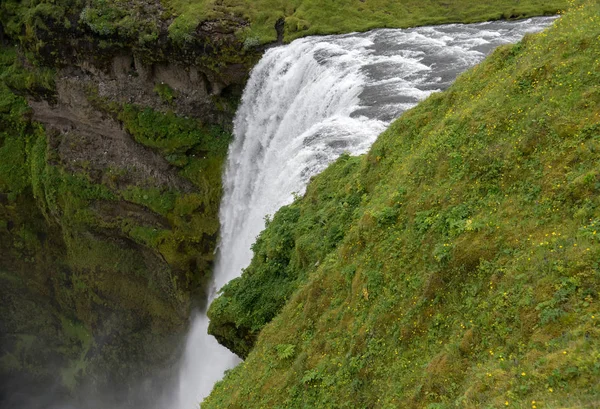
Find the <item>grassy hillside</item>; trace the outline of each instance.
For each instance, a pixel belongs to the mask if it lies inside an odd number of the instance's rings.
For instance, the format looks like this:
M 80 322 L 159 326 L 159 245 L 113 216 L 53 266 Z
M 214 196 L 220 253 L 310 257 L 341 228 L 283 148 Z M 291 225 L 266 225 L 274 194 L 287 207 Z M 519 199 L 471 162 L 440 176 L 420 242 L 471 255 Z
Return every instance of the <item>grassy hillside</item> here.
M 536 0 L 523 1 L 507 0 L 495 0 L 485 3 L 462 0 L 447 2 L 436 0 L 419 1 L 415 0 L 344 0 L 338 1 L 324 0 L 204 0 L 200 1 L 180 0 L 163 0 L 163 4 L 177 16 L 168 30 L 176 36 L 181 31 L 193 29 L 202 20 L 218 19 L 223 15 L 232 14 L 248 20 L 250 24 L 243 34 L 248 43 L 263 43 L 276 40 L 275 24 L 280 18 L 285 21 L 284 39 L 288 41 L 303 36 L 317 34 L 325 34 L 360 31 L 381 27 L 406 27 L 453 22 L 469 22 L 554 13 L 567 5 L 567 1 L 559 0 L 546 1 Z
M 589 1 L 585 7 L 575 7 L 543 34 L 526 36 L 520 44 L 502 47 L 481 64 L 460 77 L 447 92 L 435 94 L 397 120 L 363 157 L 343 157 L 311 182 L 304 197 L 278 212 L 254 245 L 255 258 L 242 277 L 228 284 L 209 312 L 216 333 L 247 359 L 218 383 L 202 408 L 544 408 L 591 408 L 600 406 L 600 289 L 600 4 Z
M 454 22 L 470 22 L 548 14 L 553 14 L 567 6 L 567 0 L 494 0 L 488 2 L 425 0 L 189 0 L 89 0 L 85 2 L 77 0 L 52 1 L 48 0 L 7 0 L 0 5 L 0 16 L 8 35 L 24 37 L 30 45 L 39 49 L 57 40 L 39 33 L 45 31 L 68 31 L 77 26 L 81 29 L 80 35 L 92 34 L 106 39 L 98 44 L 101 49 L 116 43 L 130 43 L 147 51 L 153 50 L 165 34 L 176 44 L 192 43 L 205 32 L 211 33 L 207 41 L 217 48 L 225 43 L 224 38 L 233 32 L 246 48 L 278 40 L 277 23 L 284 42 L 308 35 L 361 31 L 381 27 L 407 27 Z

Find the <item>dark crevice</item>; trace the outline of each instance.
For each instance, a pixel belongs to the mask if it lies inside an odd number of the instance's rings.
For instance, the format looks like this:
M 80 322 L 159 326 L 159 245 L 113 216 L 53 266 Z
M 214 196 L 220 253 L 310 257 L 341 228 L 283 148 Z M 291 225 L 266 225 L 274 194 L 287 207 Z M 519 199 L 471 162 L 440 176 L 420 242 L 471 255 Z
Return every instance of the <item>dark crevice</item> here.
M 4 28 L 2 22 L 0 22 L 0 45 L 5 46 L 7 45 L 6 38 L 4 31 Z
M 277 43 L 282 44 L 283 44 L 284 33 L 285 19 L 282 17 L 276 21 L 275 25 L 275 29 L 277 33 Z

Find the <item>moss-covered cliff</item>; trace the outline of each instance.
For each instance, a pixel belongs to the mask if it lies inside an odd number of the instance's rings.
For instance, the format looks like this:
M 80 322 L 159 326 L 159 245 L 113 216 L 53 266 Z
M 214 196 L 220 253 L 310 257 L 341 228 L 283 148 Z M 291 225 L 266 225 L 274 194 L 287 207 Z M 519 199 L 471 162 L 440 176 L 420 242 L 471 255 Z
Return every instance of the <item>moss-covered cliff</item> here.
M 202 285 L 210 271 L 218 229 L 217 212 L 221 194 L 220 171 L 231 135 L 231 121 L 249 71 L 269 43 L 287 41 L 303 35 L 458 21 L 470 21 L 553 13 L 566 5 L 562 0 L 552 2 L 499 0 L 484 5 L 471 2 L 373 1 L 316 2 L 310 1 L 233 1 L 7 0 L 0 4 L 0 292 L 2 303 L 0 310 L 0 403 L 10 395 L 14 406 L 33 399 L 37 403 L 79 393 L 89 403 L 93 395 L 111 396 L 113 403 L 139 407 L 153 400 L 165 386 L 178 351 L 192 304 L 202 303 Z M 301 242 L 277 225 L 305 223 L 294 206 L 278 215 L 263 241 L 273 234 L 287 246 L 256 248 L 290 266 L 290 273 L 273 280 L 272 292 L 246 298 L 250 313 L 224 319 L 222 339 L 236 339 L 228 334 L 233 330 L 244 335 L 238 353 L 247 354 L 259 329 L 273 318 L 306 277 L 310 266 L 324 259 L 344 238 L 365 193 L 357 184 L 342 201 L 347 208 L 340 213 L 336 203 L 317 211 L 323 220 L 338 220 L 321 228 L 326 239 L 322 246 L 310 241 L 310 231 Z M 144 394 L 134 394 L 137 380 L 145 380 Z M 266 302 L 260 311 L 254 309 L 258 299 Z M 222 310 L 237 315 L 237 306 Z M 27 386 L 20 396 L 19 385 Z
M 218 207 L 221 195 L 221 168 L 231 136 L 231 120 L 248 72 L 256 53 L 244 54 L 235 37 L 222 50 L 239 49 L 234 63 L 222 58 L 216 66 L 214 50 L 199 49 L 189 53 L 166 42 L 152 54 L 117 36 L 102 38 L 89 33 L 82 24 L 58 19 L 55 14 L 38 14 L 38 7 L 64 7 L 66 15 L 81 3 L 4 3 L 0 6 L 5 34 L 0 63 L 0 246 L 2 349 L 0 402 L 21 407 L 26 402 L 65 397 L 78 390 L 88 404 L 95 395 L 136 406 L 152 401 L 168 385 L 192 306 L 202 303 L 203 282 L 209 277 L 218 230 Z M 137 383 L 144 380 L 146 392 L 136 394 Z M 38 396 L 30 390 L 39 390 L 42 395 L 53 389 L 52 396 Z M 194 47 L 206 41 L 199 35 Z M 19 402 L 5 403 L 8 395 Z
M 212 332 L 246 360 L 218 383 L 202 408 L 308 407 L 315 408 L 500 408 L 593 408 L 600 402 L 600 310 L 598 304 L 600 276 L 600 4 L 588 1 L 585 7 L 575 7 L 544 33 L 528 36 L 520 43 L 499 49 L 483 63 L 460 77 L 448 91 L 434 95 L 404 115 L 380 136 L 368 154 L 361 157 L 344 156 L 311 182 L 304 196 L 278 212 L 255 243 L 253 262 L 240 278 L 229 283 L 209 310 Z
M 188 320 L 193 295 L 199 293 L 210 270 L 218 228 L 217 212 L 220 199 L 220 170 L 231 134 L 218 124 L 204 125 L 199 120 L 99 96 L 94 78 L 60 76 L 49 70 L 24 71 L 13 47 L 2 49 L 0 176 L 0 233 L 2 292 L 2 380 L 9 393 L 24 377 L 29 389 L 32 383 L 59 383 L 67 394 L 84 380 L 94 379 L 91 392 L 116 391 L 116 399 L 125 399 L 134 381 L 173 363 Z M 30 102 L 16 93 L 27 91 Z

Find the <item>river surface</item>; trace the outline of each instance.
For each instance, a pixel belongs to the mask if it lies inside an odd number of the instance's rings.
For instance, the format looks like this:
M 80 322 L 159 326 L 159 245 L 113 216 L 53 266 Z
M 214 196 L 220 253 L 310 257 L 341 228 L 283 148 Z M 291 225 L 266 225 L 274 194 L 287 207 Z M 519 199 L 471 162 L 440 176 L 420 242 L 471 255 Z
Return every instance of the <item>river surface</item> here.
M 321 171 L 344 152 L 356 155 L 366 152 L 379 134 L 396 118 L 432 93 L 446 89 L 460 73 L 476 64 L 499 45 L 517 42 L 527 33 L 539 31 L 551 24 L 553 16 L 508 22 L 504 21 L 464 25 L 454 24 L 401 30 L 389 29 L 375 30 L 367 33 L 303 38 L 286 45 L 268 50 L 252 72 L 234 121 L 234 139 L 230 147 L 223 178 L 224 192 L 220 210 L 221 235 L 209 301 L 215 298 L 219 289 L 230 280 L 240 275 L 252 258 L 250 247 L 264 226 L 264 218 L 292 201 L 294 194 L 302 194 L 310 178 Z M 208 320 L 204 313 L 197 313 L 193 318 L 181 364 L 178 386 L 167 407 L 177 409 L 196 408 L 226 371 L 241 361 L 207 334 Z

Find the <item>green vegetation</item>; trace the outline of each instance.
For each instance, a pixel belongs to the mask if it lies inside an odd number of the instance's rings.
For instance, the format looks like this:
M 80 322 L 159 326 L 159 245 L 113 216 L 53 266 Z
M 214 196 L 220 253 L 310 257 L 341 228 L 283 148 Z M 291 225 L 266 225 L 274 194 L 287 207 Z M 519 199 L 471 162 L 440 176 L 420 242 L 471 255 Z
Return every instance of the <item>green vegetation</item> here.
M 154 88 L 154 90 L 159 96 L 163 102 L 171 104 L 176 96 L 176 91 L 174 91 L 168 84 L 160 83 L 162 84 L 157 84 Z
M 53 94 L 53 73 L 48 70 L 25 70 L 17 60 L 17 51 L 13 48 L 2 48 L 0 54 L 0 191 L 8 195 L 9 201 L 15 201 L 18 195 L 26 191 L 30 183 L 28 175 L 28 154 L 31 150 L 38 136 L 43 133 L 39 127 L 32 126 L 28 119 L 30 110 L 24 97 L 15 93 L 25 93 L 49 95 Z
M 260 329 L 276 315 L 302 282 L 306 280 L 308 271 L 325 258 L 342 240 L 348 230 L 365 191 L 360 185 L 347 186 L 346 177 L 357 169 L 358 158 L 345 155 L 312 183 L 302 203 L 298 201 L 276 213 L 272 221 L 267 221 L 268 228 L 259 236 L 253 247 L 255 256 L 242 278 L 234 279 L 224 287 L 222 295 L 213 302 L 210 312 L 211 319 L 209 331 L 229 348 L 242 357 L 247 356 Z M 320 240 L 313 239 L 320 236 Z
M 31 170 L 36 164 L 31 160 L 37 141 L 45 137 L 43 130 L 29 121 L 30 110 L 25 99 L 16 93 L 51 95 L 53 86 L 51 72 L 43 70 L 26 70 L 17 62 L 18 56 L 15 48 L 0 48 L 0 221 L 0 296 L 2 303 L 0 314 L 3 329 L 0 339 L 2 350 L 0 357 L 0 376 L 4 379 L 17 379 L 22 373 L 31 377 L 30 382 L 52 381 L 56 376 L 50 367 L 44 368 L 38 362 L 55 362 L 59 365 L 76 358 L 78 341 L 72 340 L 69 336 L 57 337 L 54 328 L 61 326 L 56 309 L 46 302 L 48 292 L 53 288 L 49 283 L 58 284 L 48 272 L 58 267 L 53 261 L 64 250 L 55 238 L 57 232 L 48 225 L 32 194 Z M 0 393 L 6 395 L 3 387 Z
M 218 230 L 218 208 L 221 196 L 221 170 L 231 136 L 217 126 L 204 126 L 198 120 L 181 118 L 172 113 L 161 113 L 148 109 L 143 109 L 130 105 L 124 105 L 118 116 L 137 142 L 157 150 L 172 164 L 180 169 L 181 176 L 194 184 L 196 189 L 192 192 L 163 191 L 155 188 L 130 188 L 122 193 L 124 199 L 143 205 L 166 217 L 172 227 L 171 234 L 161 233 L 159 241 L 155 229 L 144 231 L 138 229 L 134 231 L 136 240 L 141 239 L 143 243 L 158 248 L 161 253 L 169 262 L 186 270 L 191 263 L 198 266 L 203 271 L 207 271 L 213 258 L 212 251 Z M 197 257 L 200 250 L 203 257 Z
M 93 162 L 68 160 L 68 151 L 56 148 L 63 135 L 31 121 L 31 111 L 24 97 L 54 99 L 54 71 L 41 68 L 25 69 L 22 56 L 13 47 L 0 48 L 0 239 L 0 292 L 3 302 L 0 319 L 7 332 L 1 335 L 0 375 L 2 379 L 32 378 L 41 385 L 55 382 L 58 374 L 66 391 L 74 391 L 87 379 L 95 379 L 95 388 L 114 388 L 117 382 L 127 389 L 127 384 L 156 366 L 165 366 L 173 357 L 172 338 L 185 330 L 193 294 L 198 293 L 209 274 L 219 225 L 217 216 L 221 193 L 221 169 L 231 135 L 216 126 L 206 126 L 198 121 L 131 105 L 120 105 L 89 96 L 96 108 L 119 120 L 137 142 L 158 152 L 179 171 L 179 180 L 170 187 L 150 177 L 140 177 L 132 167 L 98 169 Z
M 118 384 L 127 390 L 127 381 L 173 358 L 166 345 L 185 327 L 194 291 L 200 291 L 211 265 L 217 235 L 222 165 L 231 135 L 221 127 L 173 114 L 184 97 L 179 89 L 157 82 L 150 86 L 162 101 L 162 111 L 102 99 L 92 91 L 88 101 L 108 118 L 116 119 L 138 143 L 160 155 L 176 170 L 165 183 L 124 164 L 106 168 L 90 160 L 73 160 L 61 134 L 32 121 L 26 97 L 53 103 L 57 98 L 54 81 L 56 71 L 65 67 L 83 68 L 89 74 L 114 70 L 115 56 L 131 55 L 146 68 L 171 62 L 195 66 L 208 84 L 215 111 L 198 115 L 223 125 L 232 114 L 246 74 L 267 43 L 309 35 L 454 22 L 469 22 L 555 13 L 566 6 L 566 0 L 498 0 L 484 4 L 465 1 L 317 0 L 3 0 L 0 4 L 0 40 L 13 45 L 0 49 L 0 293 L 3 299 L 0 378 L 26 375 L 40 381 L 61 378 L 67 389 L 73 390 L 87 377 L 97 385 Z M 487 216 L 490 206 L 507 205 L 500 193 L 528 202 L 511 216 L 516 221 L 534 215 L 541 225 L 519 227 L 536 236 L 555 200 L 572 201 L 582 224 L 559 231 L 589 240 L 592 255 L 597 219 L 592 194 L 598 183 L 593 169 L 571 164 L 569 191 L 549 189 L 549 180 L 537 167 L 565 160 L 553 147 L 554 162 L 537 152 L 538 139 L 585 131 L 574 116 L 541 116 L 541 109 L 559 110 L 570 104 L 582 113 L 591 110 L 599 95 L 591 86 L 563 100 L 562 85 L 553 85 L 551 101 L 545 83 L 564 73 L 562 65 L 532 61 L 548 71 L 510 74 L 513 61 L 528 55 L 527 42 L 522 49 L 504 50 L 484 75 L 474 76 L 471 102 L 467 79 L 444 96 L 436 96 L 393 127 L 366 158 L 343 157 L 312 184 L 305 197 L 277 214 L 255 246 L 256 256 L 245 277 L 230 284 L 213 307 L 211 331 L 243 357 L 254 348 L 266 351 L 254 376 L 262 376 L 264 367 L 287 378 L 260 378 L 256 384 L 277 390 L 291 384 L 293 395 L 263 395 L 281 407 L 302 401 L 310 406 L 335 404 L 334 395 L 360 391 L 351 406 L 371 405 L 387 388 L 365 388 L 369 379 L 389 379 L 389 385 L 424 394 L 434 406 L 446 386 L 424 384 L 416 374 L 398 380 L 381 369 L 370 369 L 378 354 L 413 319 L 417 336 L 404 335 L 403 359 L 425 365 L 437 350 L 432 346 L 426 356 L 411 358 L 409 346 L 431 346 L 437 333 L 447 344 L 446 378 L 461 386 L 481 374 L 447 364 L 456 333 L 446 327 L 457 305 L 450 297 L 464 298 L 464 287 L 481 282 L 513 268 L 525 271 L 524 248 L 513 249 L 502 239 L 490 239 L 491 223 L 510 222 L 499 211 Z M 528 321 L 507 341 L 511 346 L 536 324 L 545 330 L 574 319 L 572 301 L 594 277 L 571 277 L 570 258 L 561 258 L 561 273 L 548 273 L 538 295 L 538 281 L 525 282 L 537 321 Z M 506 166 L 515 159 L 503 144 L 488 141 L 517 130 L 520 123 L 528 152 L 521 166 L 531 170 L 511 192 Z M 473 356 L 481 355 L 481 345 L 500 345 L 497 338 L 477 332 L 487 324 L 472 304 L 459 315 L 472 318 Z M 425 301 L 415 301 L 424 281 L 433 293 L 440 289 L 436 331 L 426 341 L 422 332 L 432 326 Z M 500 98 L 502 88 L 485 89 L 488 79 L 498 82 L 501 69 L 508 78 L 517 78 L 522 93 Z M 575 371 L 551 362 L 557 368 L 552 385 L 570 381 Z M 571 36 L 559 49 L 595 50 L 593 40 L 581 45 Z M 278 328 L 277 339 L 254 346 L 263 327 L 262 337 L 268 340 L 269 328 Z M 582 163 L 594 158 L 593 136 L 588 137 Z M 394 327 L 386 309 L 409 312 Z M 594 308 L 595 293 L 586 294 L 579 310 Z M 531 107 L 531 123 L 510 107 Z M 293 336 L 280 319 L 285 316 L 302 337 Z M 330 323 L 332 307 L 346 328 Z M 343 368 L 320 355 L 335 352 Z M 589 113 L 588 135 L 595 135 L 595 117 Z M 459 111 L 448 107 L 460 101 L 474 103 Z M 544 101 L 517 100 L 526 96 L 548 95 Z M 485 308 L 500 305 L 491 291 Z M 482 133 L 482 138 L 468 144 L 461 138 Z M 474 179 L 486 190 L 469 193 Z M 497 231 L 514 236 L 519 232 L 505 226 Z M 584 360 L 577 379 L 588 379 Z M 244 397 L 249 382 L 230 398 Z M 435 157 L 440 152 L 453 152 L 451 159 Z M 567 63 L 575 56 L 558 54 L 554 53 Z M 317 395 L 321 388 L 328 388 L 333 395 Z M 397 179 L 384 182 L 390 170 Z M 530 263 L 542 263 L 537 252 Z M 143 78 L 133 67 L 128 74 Z M 322 337 L 329 326 L 337 331 Z M 572 83 L 576 91 L 586 83 Z M 212 399 L 221 400 L 222 388 Z M 474 249 L 466 255 L 466 242 Z M 332 346 L 319 343 L 331 338 Z M 239 377 L 240 367 L 229 378 Z
M 241 29 L 238 34 L 249 44 L 255 43 L 260 44 L 277 41 L 276 22 L 282 18 L 285 22 L 283 37 L 286 42 L 308 35 L 340 33 L 366 30 L 383 27 L 398 28 L 455 22 L 472 22 L 508 18 L 516 18 L 544 14 L 553 14 L 567 6 L 567 2 L 562 0 L 547 1 L 535 0 L 526 1 L 504 0 L 496 0 L 492 2 L 480 3 L 464 0 L 448 2 L 407 0 L 403 1 L 385 0 L 294 0 L 290 1 L 276 0 L 227 0 L 223 1 L 207 0 L 198 1 L 182 0 L 163 0 L 163 4 L 176 17 L 169 27 L 169 35 L 177 39 L 189 37 L 201 21 L 219 20 L 226 16 L 234 16 L 249 21 L 249 27 Z
M 284 22 L 281 34 L 286 42 L 306 35 L 339 33 L 365 30 L 384 27 L 395 28 L 455 22 L 472 22 L 506 18 L 519 18 L 543 14 L 553 14 L 567 6 L 567 0 L 538 1 L 496 0 L 492 2 L 480 3 L 464 0 L 445 2 L 438 0 L 425 1 L 411 0 L 398 1 L 390 0 L 291 0 L 168 0 L 154 1 L 94 0 L 83 2 L 76 0 L 66 0 L 59 2 L 40 0 L 8 0 L 0 5 L 0 20 L 5 22 L 6 32 L 15 38 L 21 38 L 38 50 L 55 40 L 40 34 L 48 30 L 71 30 L 78 27 L 116 44 L 126 44 L 148 50 L 164 35 L 178 45 L 193 44 L 199 37 L 197 29 L 205 30 L 208 35 L 200 40 L 216 46 L 228 48 L 224 33 L 237 37 L 244 50 L 278 40 L 276 22 Z M 230 57 L 240 59 L 233 53 Z M 223 54 L 221 62 L 228 57 Z M 211 32 L 218 25 L 218 30 Z
M 600 284 L 600 31 L 600 4 L 590 1 L 583 7 L 575 7 L 544 33 L 526 36 L 521 43 L 500 48 L 485 61 L 459 78 L 447 92 L 435 94 L 405 114 L 381 135 L 368 154 L 358 158 L 344 156 L 311 182 L 304 197 L 279 211 L 254 245 L 255 258 L 241 278 L 227 285 L 209 311 L 213 332 L 247 359 L 218 383 L 202 408 L 396 408 L 535 408 L 595 408 L 600 400 L 600 310 L 598 301 Z

